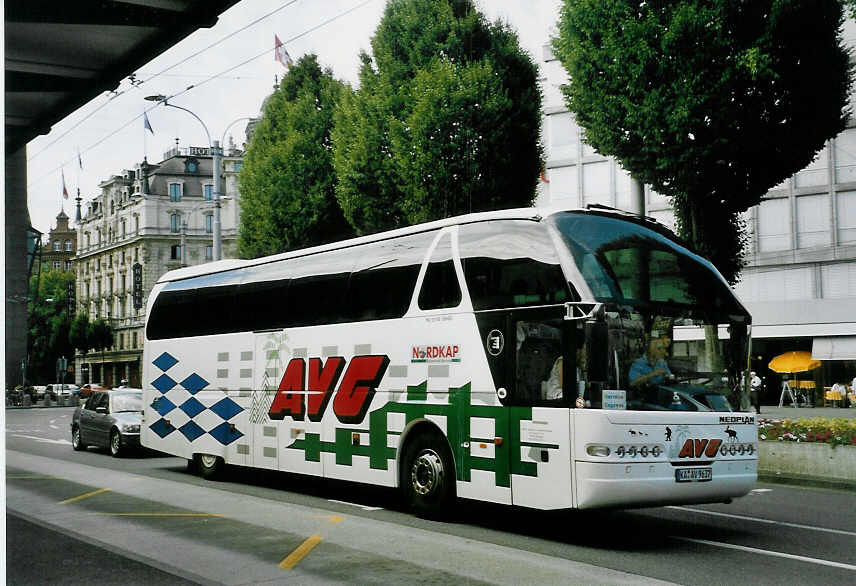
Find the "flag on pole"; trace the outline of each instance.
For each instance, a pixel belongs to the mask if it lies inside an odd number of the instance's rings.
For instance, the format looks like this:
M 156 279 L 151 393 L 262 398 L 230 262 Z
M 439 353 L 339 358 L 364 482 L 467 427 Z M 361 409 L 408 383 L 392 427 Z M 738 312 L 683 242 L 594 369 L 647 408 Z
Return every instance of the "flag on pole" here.
M 77 152 L 79 165 L 79 169 L 83 170 L 82 169 L 82 160 L 79 148 L 78 146 Z
M 144 111 L 144 129 L 150 130 L 149 131 L 153 134 L 155 133 L 154 132 L 146 113 Z
M 288 68 L 293 65 L 293 61 L 280 39 L 275 34 L 275 60 L 280 62 L 284 67 Z
M 68 199 L 69 197 L 64 177 L 64 168 L 61 172 L 62 176 L 62 194 L 64 199 Z

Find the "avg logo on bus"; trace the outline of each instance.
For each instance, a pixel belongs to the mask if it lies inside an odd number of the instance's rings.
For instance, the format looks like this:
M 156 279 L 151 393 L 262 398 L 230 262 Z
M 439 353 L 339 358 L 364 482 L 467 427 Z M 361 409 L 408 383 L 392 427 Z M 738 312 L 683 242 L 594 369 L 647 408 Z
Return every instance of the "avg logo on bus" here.
M 269 410 L 269 417 L 278 421 L 289 415 L 296 420 L 302 420 L 306 417 L 313 422 L 321 421 L 337 383 L 341 380 L 333 402 L 333 412 L 341 423 L 359 423 L 363 420 L 377 388 L 385 373 L 390 361 L 387 355 L 362 355 L 353 357 L 346 367 L 346 359 L 338 356 L 328 357 L 326 363 L 316 357 L 307 359 L 295 358 L 290 361 L 280 382 L 277 392 Z
M 681 458 L 700 458 L 703 456 L 710 458 L 714 458 L 717 454 L 719 448 L 724 441 L 720 439 L 687 439 L 682 447 L 678 457 Z

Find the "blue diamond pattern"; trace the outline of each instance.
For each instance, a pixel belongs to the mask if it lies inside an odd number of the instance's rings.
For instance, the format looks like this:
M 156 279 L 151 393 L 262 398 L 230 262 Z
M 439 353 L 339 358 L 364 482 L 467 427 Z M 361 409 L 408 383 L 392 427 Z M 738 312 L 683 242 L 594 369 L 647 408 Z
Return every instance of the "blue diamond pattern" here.
M 176 405 L 170 401 L 165 397 L 160 397 L 153 401 L 152 404 L 153 409 L 163 416 L 176 408 Z
M 197 374 L 193 373 L 179 384 L 192 394 L 195 394 L 210 384 Z
M 206 432 L 203 429 L 193 421 L 189 421 L 181 426 L 179 430 L 189 441 L 193 441 Z
M 162 393 L 166 393 L 170 390 L 175 387 L 177 383 L 171 378 L 167 375 L 163 374 L 154 381 L 152 383 L 153 386 Z
M 230 424 L 226 422 L 221 423 L 221 424 L 209 431 L 209 434 L 222 444 L 227 445 L 245 435 L 235 428 L 233 432 Z
M 179 408 L 186 413 L 189 417 L 193 418 L 201 412 L 205 410 L 205 406 L 199 401 L 195 397 L 191 397 L 191 398 L 181 404 Z
M 164 438 L 175 430 L 175 427 L 165 420 L 166 419 L 161 418 L 155 422 L 149 428 L 162 438 Z
M 176 364 L 178 360 L 165 351 L 158 358 L 153 361 L 153 364 L 164 372 Z
M 241 407 L 231 399 L 226 397 L 209 408 L 212 411 L 225 420 L 228 420 L 244 410 Z

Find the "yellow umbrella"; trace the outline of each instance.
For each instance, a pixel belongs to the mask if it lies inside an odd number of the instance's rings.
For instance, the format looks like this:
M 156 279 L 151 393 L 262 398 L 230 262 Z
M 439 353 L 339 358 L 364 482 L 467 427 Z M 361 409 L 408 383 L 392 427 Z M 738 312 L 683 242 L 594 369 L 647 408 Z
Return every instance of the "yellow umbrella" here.
M 810 371 L 821 366 L 821 361 L 811 359 L 811 353 L 807 351 L 791 351 L 779 355 L 773 358 L 768 365 L 770 369 L 778 373 L 794 373 Z

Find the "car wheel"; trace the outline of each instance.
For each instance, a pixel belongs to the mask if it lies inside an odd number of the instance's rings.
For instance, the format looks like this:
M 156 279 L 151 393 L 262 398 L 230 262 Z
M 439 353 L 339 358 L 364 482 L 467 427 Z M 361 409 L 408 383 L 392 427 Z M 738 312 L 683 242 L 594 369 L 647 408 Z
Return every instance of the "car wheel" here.
M 222 458 L 218 456 L 207 454 L 198 454 L 196 457 L 197 467 L 202 477 L 208 480 L 213 480 L 218 478 L 222 473 L 224 462 Z
M 110 437 L 110 442 L 109 447 L 111 456 L 115 458 L 119 458 L 123 454 L 123 450 L 122 445 L 121 436 L 118 430 L 114 428 L 111 432 Z
M 443 437 L 435 433 L 421 433 L 406 444 L 403 460 L 401 486 L 405 502 L 420 516 L 431 518 L 439 518 L 445 515 L 455 498 L 455 469 L 447 443 Z
M 81 438 L 81 434 L 79 426 L 75 425 L 72 429 L 72 446 L 75 451 L 81 451 L 85 450 L 87 446 L 82 442 Z

